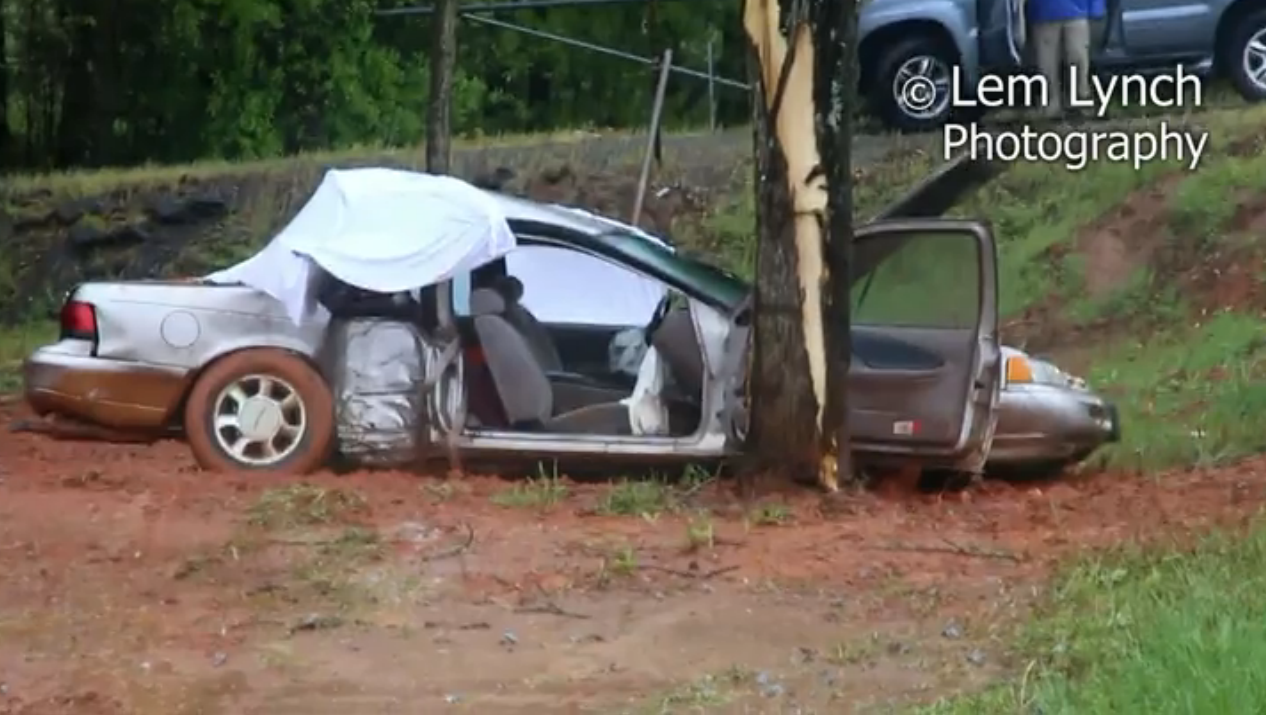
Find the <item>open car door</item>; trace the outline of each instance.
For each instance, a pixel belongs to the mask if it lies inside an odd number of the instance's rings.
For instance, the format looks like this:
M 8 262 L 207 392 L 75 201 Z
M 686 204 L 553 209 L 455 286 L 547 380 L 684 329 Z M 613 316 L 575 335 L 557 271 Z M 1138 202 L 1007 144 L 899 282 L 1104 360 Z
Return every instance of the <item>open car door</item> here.
M 889 456 L 925 466 L 979 471 L 990 446 L 1001 379 L 998 332 L 996 249 L 990 230 L 980 223 L 945 219 L 896 219 L 856 228 L 852 283 L 852 353 L 849 380 L 850 423 L 855 451 L 865 460 Z

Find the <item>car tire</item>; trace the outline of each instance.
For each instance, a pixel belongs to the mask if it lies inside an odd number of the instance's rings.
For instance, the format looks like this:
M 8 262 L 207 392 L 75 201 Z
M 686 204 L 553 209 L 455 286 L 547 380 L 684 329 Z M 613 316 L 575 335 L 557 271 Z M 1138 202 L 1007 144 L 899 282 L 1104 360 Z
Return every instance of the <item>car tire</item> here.
M 324 466 L 332 453 L 336 433 L 333 395 L 320 373 L 302 357 L 280 349 L 249 349 L 228 355 L 211 365 L 197 380 L 186 402 L 184 416 L 186 436 L 196 460 L 202 468 L 212 471 L 300 475 L 309 473 Z M 241 456 L 235 455 L 232 448 L 245 443 Z M 250 421 L 253 429 L 239 422 L 239 417 Z
M 1231 34 L 1231 40 L 1225 48 L 1222 63 L 1229 77 L 1240 95 L 1247 101 L 1254 102 L 1266 100 L 1266 82 L 1254 81 L 1245 65 L 1249 64 L 1250 44 L 1255 40 L 1261 42 L 1266 41 L 1266 9 L 1250 13 L 1236 22 L 1236 27 Z M 1266 54 L 1258 54 L 1257 58 L 1258 65 L 1266 65 Z
M 957 52 L 932 36 L 917 36 L 896 43 L 881 55 L 870 83 L 869 100 L 872 112 L 888 127 L 897 131 L 913 133 L 930 131 L 939 128 L 955 118 L 962 118 L 961 112 L 956 114 L 950 102 L 951 96 L 945 96 L 943 111 L 936 111 L 928 115 L 914 114 L 904 107 L 895 84 L 898 75 L 907 64 L 919 58 L 927 58 L 943 67 L 947 73 L 958 61 Z

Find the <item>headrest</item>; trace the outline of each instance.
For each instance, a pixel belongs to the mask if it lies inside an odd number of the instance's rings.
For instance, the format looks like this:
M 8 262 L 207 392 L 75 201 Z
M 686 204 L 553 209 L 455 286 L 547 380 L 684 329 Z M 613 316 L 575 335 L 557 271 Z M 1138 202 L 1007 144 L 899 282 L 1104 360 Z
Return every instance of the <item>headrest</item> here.
M 506 303 L 502 296 L 495 290 L 487 288 L 473 290 L 470 297 L 470 308 L 473 316 L 496 315 L 504 313 L 506 307 Z
M 493 286 L 508 303 L 517 303 L 521 301 L 524 291 L 524 287 L 521 281 L 514 276 L 506 275 L 495 279 Z

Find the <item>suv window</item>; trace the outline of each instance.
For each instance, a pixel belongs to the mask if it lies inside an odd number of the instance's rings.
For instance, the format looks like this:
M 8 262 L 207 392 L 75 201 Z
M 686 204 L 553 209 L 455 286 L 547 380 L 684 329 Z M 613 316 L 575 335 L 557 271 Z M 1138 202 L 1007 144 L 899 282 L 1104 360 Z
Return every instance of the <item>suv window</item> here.
M 967 233 L 913 233 L 905 236 L 887 235 L 860 242 L 855 250 L 854 259 L 859 268 L 877 262 L 876 266 L 856 278 L 852 287 L 852 322 L 857 325 L 934 328 L 975 329 L 979 320 L 981 296 L 979 245 L 975 236 Z

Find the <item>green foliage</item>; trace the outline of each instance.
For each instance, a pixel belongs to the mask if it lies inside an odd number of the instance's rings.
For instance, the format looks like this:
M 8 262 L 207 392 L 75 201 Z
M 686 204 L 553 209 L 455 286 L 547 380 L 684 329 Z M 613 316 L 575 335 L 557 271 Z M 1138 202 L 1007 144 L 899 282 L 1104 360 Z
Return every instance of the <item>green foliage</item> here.
M 422 139 L 428 84 L 429 19 L 425 16 L 375 16 L 376 9 L 417 3 L 407 0 L 127 0 L 104 4 L 80 0 L 0 0 L 0 35 L 8 62 L 0 65 L 0 153 L 1 167 L 33 169 L 182 162 L 205 158 L 263 158 L 302 151 L 364 145 L 410 145 Z M 656 74 L 645 65 L 467 21 L 459 22 L 458 59 L 453 105 L 453 127 L 458 134 L 479 135 L 585 126 L 637 127 L 646 124 Z M 499 19 L 651 57 L 672 46 L 675 63 L 705 68 L 709 38 L 720 60 L 717 73 L 734 78 L 744 76 L 744 50 L 737 3 L 710 4 L 706 11 L 686 3 L 634 4 L 601 8 L 566 8 L 498 15 Z M 671 83 L 667 111 L 669 125 L 707 121 L 706 84 L 679 77 Z M 744 93 L 722 90 L 723 113 L 737 119 L 746 116 Z
M 1266 698 L 1266 671 L 1252 666 L 1266 658 L 1266 540 L 1266 528 L 1260 524 L 1243 539 L 1229 534 L 1211 537 L 1193 549 L 1146 551 L 1130 549 L 1087 559 L 1062 578 L 1040 618 L 1025 629 L 1022 650 L 1029 665 L 1017 682 L 994 688 L 978 696 L 939 703 L 922 711 L 928 715 L 981 715 L 1038 712 L 1054 715 L 1089 713 L 1147 713 L 1151 715 L 1211 715 L 1258 712 Z
M 1116 398 L 1125 428 L 1121 443 L 1106 452 L 1103 457 L 1116 466 L 1147 469 L 1178 464 L 1210 466 L 1266 450 L 1266 434 L 1257 420 L 1266 410 L 1266 340 L 1266 324 L 1258 316 L 1224 312 L 1195 327 L 1175 326 L 1164 333 L 1100 351 L 1088 376 L 1090 382 Z
M 18 392 L 22 385 L 21 368 L 24 360 L 36 347 L 55 341 L 58 331 L 57 326 L 50 323 L 42 322 L 0 329 L 0 395 Z

